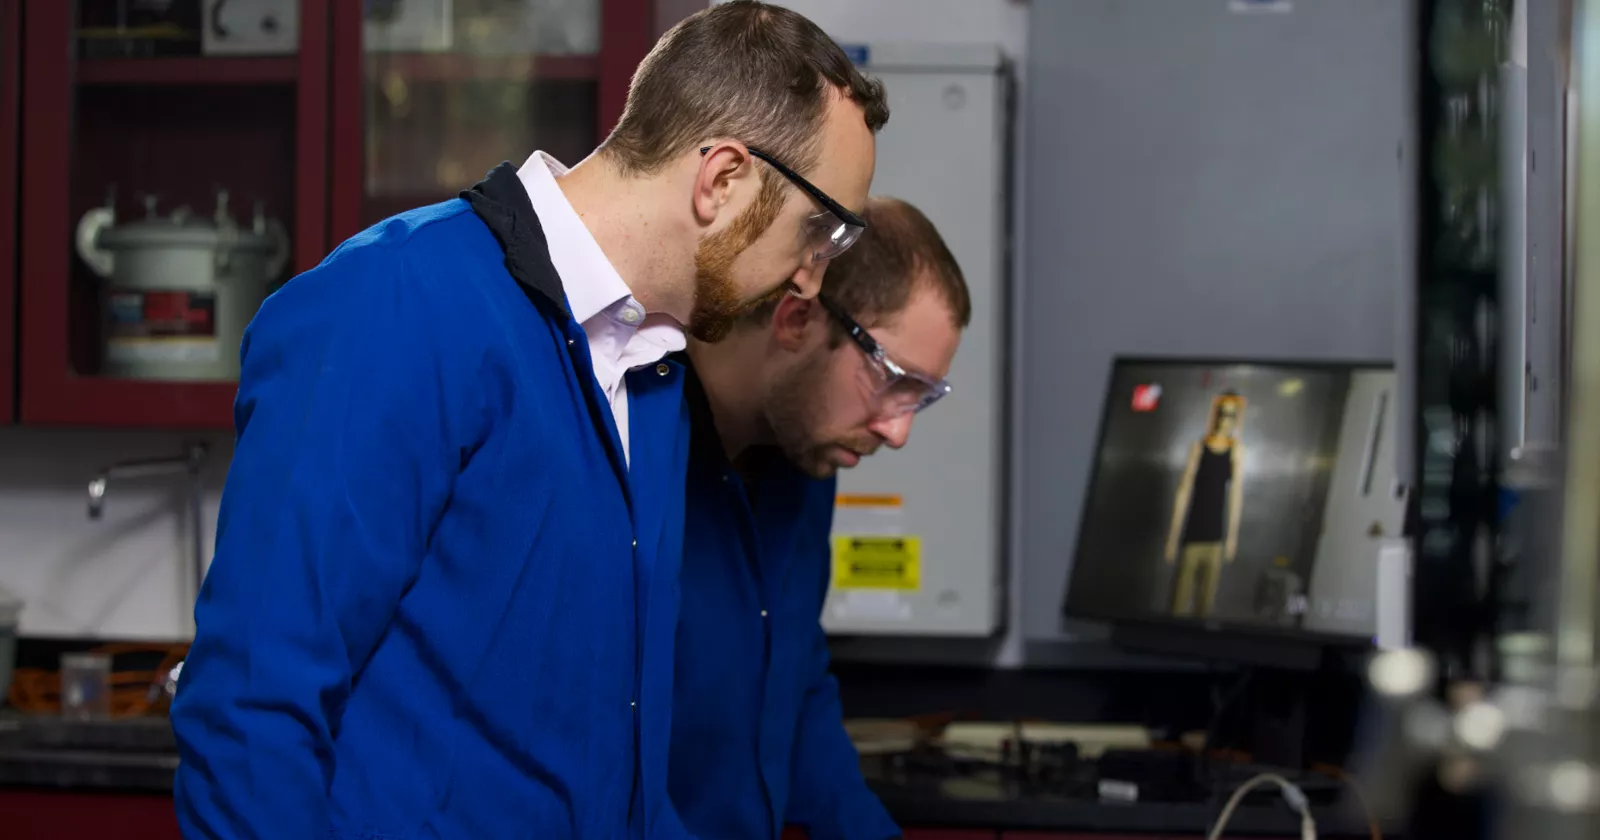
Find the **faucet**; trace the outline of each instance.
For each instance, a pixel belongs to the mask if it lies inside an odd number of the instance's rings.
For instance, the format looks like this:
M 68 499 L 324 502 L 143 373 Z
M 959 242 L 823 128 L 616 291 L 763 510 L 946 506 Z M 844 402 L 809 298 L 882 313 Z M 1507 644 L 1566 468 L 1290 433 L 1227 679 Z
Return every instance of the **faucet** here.
M 195 442 L 187 445 L 181 455 L 168 458 L 124 461 L 105 467 L 89 481 L 87 516 L 92 520 L 99 520 L 103 512 L 104 501 L 109 481 L 169 475 L 186 474 L 188 478 L 188 513 L 191 542 L 191 558 L 194 583 L 194 594 L 197 599 L 203 576 L 204 550 L 202 505 L 204 489 L 201 475 L 209 452 L 204 443 Z

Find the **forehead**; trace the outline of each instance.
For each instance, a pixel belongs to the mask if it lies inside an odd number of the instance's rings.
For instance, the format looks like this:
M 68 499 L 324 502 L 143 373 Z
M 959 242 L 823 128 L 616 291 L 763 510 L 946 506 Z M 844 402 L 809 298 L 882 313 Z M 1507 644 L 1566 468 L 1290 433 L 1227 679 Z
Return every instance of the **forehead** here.
M 914 286 L 906 307 L 898 314 L 875 324 L 864 325 L 892 360 L 912 370 L 939 378 L 947 377 L 960 340 L 960 331 L 954 322 L 950 307 L 927 280 L 920 278 Z
M 807 179 L 840 204 L 859 214 L 865 206 L 875 168 L 875 137 L 865 122 L 862 109 L 836 89 L 830 96 L 822 133 L 817 165 Z

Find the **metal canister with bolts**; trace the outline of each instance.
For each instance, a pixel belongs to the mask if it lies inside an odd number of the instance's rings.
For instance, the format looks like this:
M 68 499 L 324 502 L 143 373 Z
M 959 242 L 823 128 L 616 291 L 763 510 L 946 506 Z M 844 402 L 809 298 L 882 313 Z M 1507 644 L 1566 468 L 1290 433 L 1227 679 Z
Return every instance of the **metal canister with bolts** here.
M 105 280 L 100 293 L 104 317 L 102 374 L 114 377 L 163 380 L 236 380 L 240 373 L 238 350 L 244 329 L 264 299 L 270 283 L 283 273 L 289 254 L 289 240 L 282 223 L 267 218 L 258 202 L 249 228 L 239 226 L 228 211 L 228 191 L 219 189 L 212 218 L 197 217 L 186 206 L 162 215 L 155 196 L 145 196 L 145 218 L 119 224 L 113 201 L 87 212 L 77 225 L 77 253 L 94 272 Z

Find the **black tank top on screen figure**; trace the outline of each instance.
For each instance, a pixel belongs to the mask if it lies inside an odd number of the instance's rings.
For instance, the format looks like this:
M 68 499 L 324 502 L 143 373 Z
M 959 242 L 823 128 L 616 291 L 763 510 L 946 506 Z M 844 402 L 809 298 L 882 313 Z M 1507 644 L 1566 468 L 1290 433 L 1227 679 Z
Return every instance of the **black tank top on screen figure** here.
M 1227 497 L 1233 477 L 1233 446 L 1218 452 L 1202 443 L 1200 461 L 1194 478 L 1182 540 L 1183 544 L 1223 542 L 1226 531 Z

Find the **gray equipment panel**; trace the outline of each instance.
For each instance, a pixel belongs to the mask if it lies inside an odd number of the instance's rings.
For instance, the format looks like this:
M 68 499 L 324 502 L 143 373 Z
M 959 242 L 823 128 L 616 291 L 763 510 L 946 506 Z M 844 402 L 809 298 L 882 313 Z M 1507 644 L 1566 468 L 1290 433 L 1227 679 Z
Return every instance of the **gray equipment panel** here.
M 1024 631 L 1034 640 L 1071 638 L 1059 615 L 1111 361 L 1116 354 L 1389 362 L 1398 348 L 1395 310 L 1411 280 L 1410 156 L 1410 4 L 1396 0 L 1293 0 L 1282 13 L 1235 13 L 1229 0 L 1055 0 L 1033 4 L 1027 70 L 1026 248 L 1017 315 L 1022 328 L 1020 514 Z

